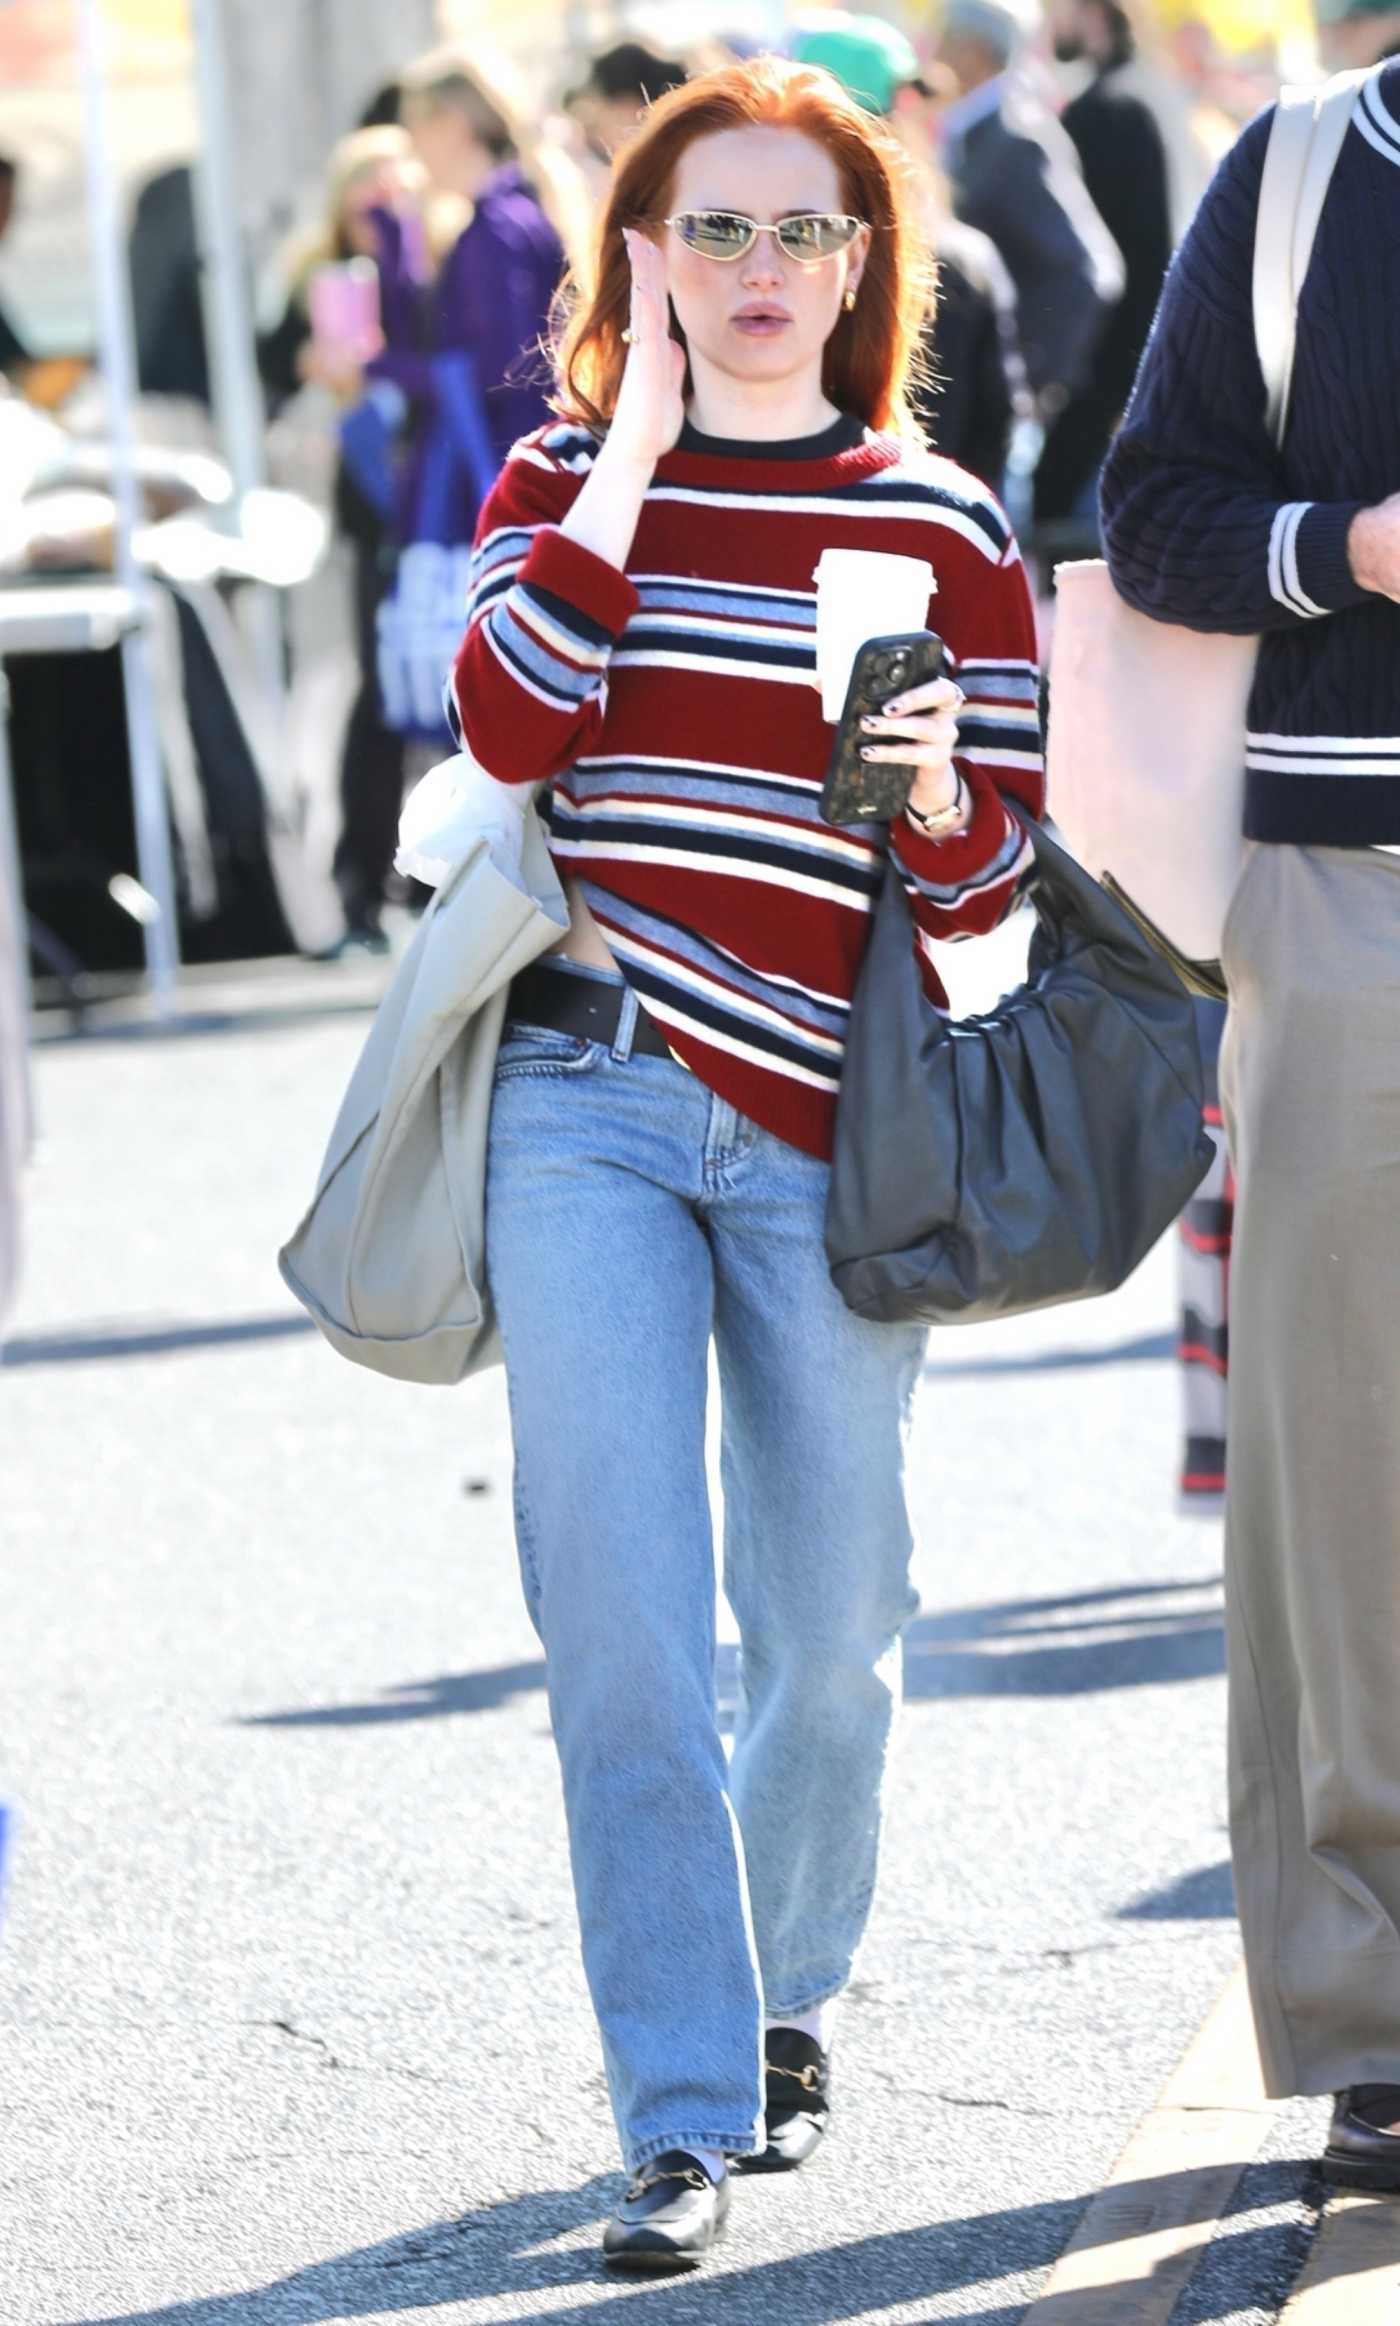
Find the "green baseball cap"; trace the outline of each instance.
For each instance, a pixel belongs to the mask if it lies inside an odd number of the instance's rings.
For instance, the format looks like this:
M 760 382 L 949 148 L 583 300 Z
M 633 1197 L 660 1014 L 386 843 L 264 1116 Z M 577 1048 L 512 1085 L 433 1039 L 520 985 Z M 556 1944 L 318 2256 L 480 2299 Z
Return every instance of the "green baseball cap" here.
M 1355 19 L 1366 17 L 1384 17 L 1400 13 L 1400 0 L 1314 0 L 1314 13 L 1319 25 L 1336 25 Z
M 796 61 L 825 68 L 867 110 L 876 115 L 889 114 L 899 89 L 920 77 L 918 54 L 904 33 L 884 19 L 832 9 L 798 21 L 789 36 L 788 50 Z

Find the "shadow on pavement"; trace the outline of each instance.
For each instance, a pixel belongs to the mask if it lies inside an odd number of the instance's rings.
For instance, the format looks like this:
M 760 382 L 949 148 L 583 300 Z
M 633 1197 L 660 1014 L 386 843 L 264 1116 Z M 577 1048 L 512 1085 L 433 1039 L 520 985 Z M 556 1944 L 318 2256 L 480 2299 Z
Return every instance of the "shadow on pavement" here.
M 16 1338 L 0 1347 L 0 1368 L 71 1364 L 179 1353 L 196 1349 L 305 1336 L 316 1329 L 310 1317 L 298 1312 L 282 1313 L 220 1322 L 120 1327 L 116 1325 Z
M 1234 1919 L 1237 1911 L 1231 1864 L 1228 1860 L 1213 1866 L 1200 1869 L 1120 1910 L 1118 1919 L 1145 1921 L 1167 1920 Z
M 131 2312 L 54 2320 L 54 2326 L 258 2326 L 273 2318 L 295 2318 L 306 2325 L 533 2295 L 528 2314 L 536 2326 L 599 2326 L 621 2318 L 780 2322 L 780 2326 L 830 2326 L 892 2308 L 1051 2267 L 1080 2221 L 1088 2197 L 996 2211 L 821 2248 L 781 2261 L 727 2267 L 656 2285 L 620 2282 L 618 2293 L 540 2308 L 538 2296 L 598 2282 L 602 2271 L 594 2245 L 542 2252 L 538 2247 L 595 2223 L 608 2211 L 620 2183 L 600 2175 L 574 2190 L 519 2197 L 312 2266 L 258 2288 Z M 1137 2211 L 1152 2216 L 1169 2203 L 1172 2220 L 1201 2223 L 1205 2248 L 1219 2194 L 1219 2173 L 1208 2168 L 1121 2185 L 1104 2229 L 1112 2235 Z M 1242 2231 L 1230 2238 L 1236 2291 L 1269 2266 L 1279 2233 L 1271 2228 Z M 947 2326 L 1018 2326 L 1025 2303 L 944 2316 Z M 1278 2168 L 1302 2191 L 1308 2166 L 1290 2163 Z M 1067 2295 L 1063 2326 L 1072 2326 L 1083 2296 Z M 1124 2276 L 1125 2298 L 1143 2290 L 1141 2278 Z M 732 2237 L 744 2235 L 738 2204 Z
M 1327 2192 L 1315 2163 L 1267 2158 L 1246 2166 L 1222 2212 L 1219 2232 L 1205 2252 L 1172 2313 L 1171 2326 L 1213 2326 L 1244 2314 L 1274 2318 L 1284 2313 L 1316 2235 Z M 1232 2225 L 1247 2215 L 1255 2215 L 1255 2225 L 1243 2235 Z M 1248 2282 L 1240 2275 L 1240 2248 L 1246 2247 Z M 1257 2218 L 1265 2213 L 1275 2216 L 1267 2225 Z
M 1027 1374 L 1108 1367 L 1123 1363 L 1156 1362 L 1176 1357 L 1179 1336 L 1174 1332 L 1161 1332 L 1110 1346 L 1067 1349 L 946 1361 L 931 1358 L 923 1367 L 924 1377 L 964 1378 Z M 947 1346 L 935 1334 L 933 1347 Z
M 910 1701 L 977 1696 L 1062 1696 L 1215 1677 L 1225 1673 L 1224 1623 L 1213 1599 L 1219 1578 L 1192 1578 L 1174 1583 L 1132 1584 L 1057 1598 L 998 1603 L 916 1618 L 905 1634 L 905 1690 Z M 1164 1598 L 1188 1599 L 1192 1603 L 1164 1610 L 1155 1603 Z
M 0 1347 L 0 1367 L 77 1363 L 175 1353 L 204 1348 L 303 1335 L 316 1330 L 309 1316 L 286 1312 L 248 1318 L 181 1325 L 108 1325 L 17 1338 Z M 981 1359 L 962 1364 L 930 1364 L 925 1372 L 948 1377 L 1032 1372 L 1103 1365 L 1174 1354 L 1175 1342 L 1170 1334 L 1105 1350 L 1053 1352 L 1038 1356 Z
M 378 1005 L 379 993 L 353 990 L 315 999 L 232 1008 L 189 1009 L 166 1021 L 145 1015 L 108 1019 L 95 1012 L 78 1022 L 40 1023 L 34 1039 L 35 1048 L 162 1043 L 234 1033 L 241 1035 L 299 1030 L 336 1018 L 369 1017 Z M 132 1001 L 132 1009 L 144 1007 L 139 1001 Z
M 1129 1586 L 1055 1598 L 997 1603 L 915 1619 L 905 1634 L 905 1691 L 908 1701 L 1004 1695 L 1057 1696 L 1218 1676 L 1224 1671 L 1223 1629 L 1215 1607 L 1195 1605 L 1162 1611 L 1153 1603 L 1164 1596 L 1200 1600 L 1218 1590 L 1218 1577 Z M 546 1665 L 541 1660 L 397 1685 L 368 1702 L 249 1716 L 238 1725 L 267 1729 L 336 1728 L 446 1717 L 497 1709 L 522 1694 L 544 1690 Z M 722 1732 L 732 1730 L 739 1692 L 739 1651 L 731 1642 L 718 1650 L 715 1683 Z M 1163 1907 L 1164 1919 L 1189 1910 Z
M 250 1716 L 237 1724 L 248 1728 L 281 1729 L 331 1728 L 408 1721 L 496 1709 L 524 1693 L 544 1689 L 546 1667 L 541 1659 L 474 1673 L 444 1675 L 432 1680 L 397 1685 L 374 1702 Z

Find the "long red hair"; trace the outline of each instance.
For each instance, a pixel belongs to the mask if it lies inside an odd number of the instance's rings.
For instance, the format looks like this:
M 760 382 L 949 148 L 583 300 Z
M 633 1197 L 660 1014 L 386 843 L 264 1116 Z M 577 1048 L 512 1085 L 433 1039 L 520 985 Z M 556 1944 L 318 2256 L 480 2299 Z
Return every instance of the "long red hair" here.
M 570 275 L 561 295 L 554 354 L 560 388 L 554 406 L 563 418 L 605 428 L 615 409 L 626 353 L 622 338 L 630 313 L 630 273 L 623 228 L 655 229 L 668 210 L 677 162 L 689 145 L 711 133 L 751 126 L 793 128 L 824 147 L 838 164 L 844 206 L 873 230 L 855 311 L 843 311 L 825 347 L 822 388 L 832 403 L 871 427 L 918 435 L 908 400 L 909 385 L 922 370 L 921 343 L 933 306 L 936 273 L 917 225 L 910 167 L 900 143 L 823 69 L 768 55 L 711 70 L 664 95 L 652 106 L 617 158 L 588 277 Z M 673 315 L 672 334 L 685 343 Z

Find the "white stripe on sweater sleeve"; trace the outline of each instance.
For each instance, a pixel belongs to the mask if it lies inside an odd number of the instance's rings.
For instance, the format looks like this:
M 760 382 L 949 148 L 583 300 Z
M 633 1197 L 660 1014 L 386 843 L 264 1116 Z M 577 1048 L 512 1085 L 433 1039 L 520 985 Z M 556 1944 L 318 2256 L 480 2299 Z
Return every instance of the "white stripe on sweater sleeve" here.
M 1299 575 L 1297 545 L 1299 528 L 1314 504 L 1310 502 L 1282 503 L 1275 516 L 1271 531 L 1268 554 L 1270 591 L 1277 602 L 1301 618 L 1316 618 L 1324 615 L 1330 610 L 1315 603 L 1303 589 Z

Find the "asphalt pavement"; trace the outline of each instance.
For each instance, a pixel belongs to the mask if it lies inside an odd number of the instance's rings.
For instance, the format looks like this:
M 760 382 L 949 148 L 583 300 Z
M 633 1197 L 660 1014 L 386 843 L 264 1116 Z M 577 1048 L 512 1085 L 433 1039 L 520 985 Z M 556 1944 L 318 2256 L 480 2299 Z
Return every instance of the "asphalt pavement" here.
M 41 1146 L 30 1180 L 27 1271 L 0 1371 L 0 1790 L 19 1820 L 0 1958 L 0 2321 L 10 2326 L 280 2326 L 289 2321 L 578 2322 L 815 2326 L 859 2320 L 1016 2326 L 1225 1983 L 1239 1952 L 1225 1856 L 1220 1526 L 1177 1515 L 1173 1255 L 1163 1246 L 1113 1300 L 933 1340 L 912 1462 L 923 1608 L 908 1637 L 908 1700 L 878 1910 L 836 2040 L 837 2117 L 820 2159 L 802 2175 L 741 2182 L 723 2259 L 697 2278 L 634 2287 L 599 2273 L 596 2237 L 622 2184 L 576 1939 L 540 1652 L 521 1608 L 510 1543 L 508 1426 L 498 1374 L 449 1392 L 388 1384 L 333 1357 L 287 1300 L 273 1257 L 305 1201 L 379 971 L 273 964 L 194 984 L 180 1029 L 161 1034 L 119 1009 L 75 1039 L 46 1024 L 36 1050 Z M 1282 2107 L 1173 2315 L 1172 2326 L 1267 2326 L 1297 2275 L 1316 2225 L 1319 2103 Z M 1144 2316 L 1125 2273 L 1123 2326 Z

